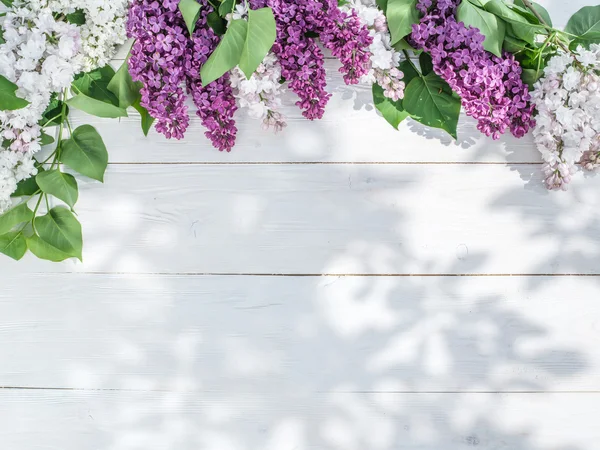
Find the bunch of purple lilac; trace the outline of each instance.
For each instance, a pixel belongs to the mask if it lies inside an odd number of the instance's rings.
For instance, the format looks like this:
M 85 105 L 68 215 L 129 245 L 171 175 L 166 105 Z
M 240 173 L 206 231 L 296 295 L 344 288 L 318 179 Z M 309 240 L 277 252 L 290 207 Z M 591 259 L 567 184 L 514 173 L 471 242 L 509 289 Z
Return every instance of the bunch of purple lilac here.
M 484 36 L 476 28 L 468 27 L 455 19 L 456 8 L 459 4 L 459 0 L 419 0 L 417 7 L 424 15 L 419 24 L 413 25 L 411 40 L 420 49 L 427 51 L 432 57 L 435 72 L 444 79 L 461 98 L 466 114 L 475 118 L 478 122 L 477 129 L 496 140 L 508 129 L 517 137 L 523 137 L 534 124 L 532 117 L 533 107 L 527 86 L 520 78 L 521 68 L 513 55 L 505 52 L 501 58 L 485 51 L 483 47 Z
M 275 16 L 277 28 L 277 39 L 273 47 L 273 51 L 279 59 L 282 69 L 282 77 L 289 82 L 289 86 L 301 99 L 296 103 L 303 111 L 303 116 L 311 120 L 323 117 L 324 109 L 331 95 L 326 90 L 326 77 L 323 54 L 312 36 L 319 37 L 324 46 L 330 50 L 342 63 L 341 71 L 347 84 L 356 84 L 362 76 L 368 73 L 370 68 L 370 59 L 369 46 L 372 42 L 367 27 L 362 25 L 355 13 L 342 12 L 338 7 L 336 0 L 298 0 L 291 2 L 284 0 L 251 0 L 251 8 L 271 7 Z
M 234 144 L 237 130 L 232 116 L 237 109 L 227 74 L 205 87 L 200 84 L 200 69 L 218 44 L 219 39 L 207 24 L 207 16 L 213 9 L 206 0 L 199 1 L 202 7 L 196 29 L 192 37 L 188 35 L 184 20 L 178 8 L 179 0 L 133 0 L 130 7 L 127 28 L 128 37 L 136 39 L 129 60 L 129 68 L 132 79 L 143 83 L 141 104 L 156 121 L 156 129 L 168 138 L 182 139 L 189 124 L 189 117 L 185 102 L 186 96 L 182 86 L 186 86 L 187 92 L 191 93 L 199 116 L 207 130 L 206 135 L 219 150 L 230 151 Z

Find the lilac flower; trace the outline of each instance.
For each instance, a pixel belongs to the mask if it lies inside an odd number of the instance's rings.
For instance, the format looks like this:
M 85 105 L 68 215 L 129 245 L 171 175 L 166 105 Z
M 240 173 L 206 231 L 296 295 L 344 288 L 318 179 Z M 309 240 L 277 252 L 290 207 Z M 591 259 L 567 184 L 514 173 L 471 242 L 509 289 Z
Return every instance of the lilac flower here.
M 368 48 L 372 41 L 367 28 L 361 24 L 356 14 L 343 12 L 338 8 L 336 0 L 299 0 L 292 2 L 281 0 L 251 0 L 251 7 L 258 8 L 268 6 L 273 9 L 277 26 L 277 38 L 273 51 L 280 61 L 283 78 L 289 81 L 289 86 L 301 99 L 296 103 L 303 111 L 303 115 L 310 120 L 322 118 L 326 104 L 331 96 L 325 89 L 326 79 L 323 54 L 312 36 L 318 36 L 322 42 L 342 63 L 341 71 L 344 75 L 344 80 L 349 84 L 357 83 L 361 77 L 370 71 L 370 56 Z
M 228 74 L 205 87 L 200 84 L 200 69 L 218 44 L 219 39 L 207 24 L 207 16 L 213 9 L 206 0 L 200 0 L 202 8 L 194 34 L 190 38 L 178 6 L 179 0 L 133 0 L 130 8 L 127 28 L 128 36 L 136 39 L 129 61 L 129 68 L 133 79 L 143 83 L 141 103 L 156 120 L 156 129 L 168 138 L 182 139 L 189 123 L 184 85 L 191 94 L 195 104 L 198 109 L 197 113 L 207 130 L 205 134 L 219 150 L 230 151 L 234 144 L 237 131 L 233 118 L 236 108 Z
M 419 24 L 413 25 L 411 40 L 416 47 L 427 51 L 432 57 L 435 72 L 448 82 L 452 89 L 460 95 L 466 114 L 475 118 L 478 122 L 477 129 L 496 140 L 508 129 L 517 137 L 523 137 L 534 124 L 532 117 L 533 107 L 527 85 L 520 80 L 521 67 L 511 54 L 505 52 L 501 58 L 485 51 L 483 47 L 484 36 L 476 28 L 468 27 L 454 19 L 458 0 L 420 0 L 416 7 L 424 14 Z

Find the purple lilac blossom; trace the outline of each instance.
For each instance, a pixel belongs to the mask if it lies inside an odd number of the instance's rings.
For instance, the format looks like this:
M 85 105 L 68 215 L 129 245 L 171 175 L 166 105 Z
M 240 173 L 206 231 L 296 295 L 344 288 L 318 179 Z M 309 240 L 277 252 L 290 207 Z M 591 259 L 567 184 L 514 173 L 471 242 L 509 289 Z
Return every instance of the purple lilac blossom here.
M 418 24 L 413 25 L 411 38 L 416 47 L 427 51 L 432 57 L 435 72 L 444 79 L 461 98 L 466 114 L 475 118 L 478 122 L 477 128 L 483 133 L 497 140 L 508 128 L 518 138 L 524 136 L 535 123 L 532 118 L 533 108 L 527 85 L 520 79 L 521 67 L 512 54 L 505 52 L 501 58 L 485 51 L 483 47 L 484 37 L 477 28 L 467 27 L 461 22 L 456 22 L 455 15 L 459 0 L 420 0 L 416 6 L 424 15 Z
M 182 139 L 189 124 L 189 119 L 183 86 L 187 86 L 187 93 L 191 92 L 198 114 L 207 130 L 205 134 L 219 150 L 230 151 L 234 144 L 237 130 L 233 118 L 236 108 L 235 101 L 227 75 L 204 87 L 200 82 L 200 69 L 220 40 L 207 25 L 206 19 L 212 8 L 206 0 L 200 0 L 202 8 L 194 35 L 190 38 L 182 16 L 178 8 L 179 0 L 133 0 L 130 8 L 127 26 L 128 37 L 136 39 L 129 60 L 129 67 L 132 79 L 143 83 L 141 104 L 156 121 L 156 130 L 169 138 Z
M 347 84 L 356 84 L 363 75 L 367 74 L 370 68 L 370 56 L 369 49 L 372 39 L 366 26 L 362 25 L 355 13 L 345 13 L 338 8 L 336 0 L 299 0 L 292 2 L 281 0 L 250 0 L 253 8 L 269 7 L 273 9 L 277 27 L 277 39 L 273 47 L 273 51 L 279 59 L 282 69 L 282 77 L 289 82 L 289 86 L 301 99 L 295 104 L 303 110 L 303 116 L 311 120 L 320 119 L 323 115 L 325 106 L 331 96 L 326 90 L 326 75 L 324 67 L 324 57 L 313 36 L 318 36 L 325 47 L 343 63 L 340 70 L 344 75 L 344 79 Z

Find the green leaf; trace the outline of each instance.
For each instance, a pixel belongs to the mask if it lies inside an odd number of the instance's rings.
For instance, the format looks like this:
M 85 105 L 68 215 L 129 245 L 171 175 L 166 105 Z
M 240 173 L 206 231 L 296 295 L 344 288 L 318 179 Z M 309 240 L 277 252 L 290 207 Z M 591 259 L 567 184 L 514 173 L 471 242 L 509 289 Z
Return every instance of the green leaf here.
M 227 22 L 222 18 L 220 16 L 217 11 L 213 11 L 208 14 L 207 19 L 207 23 L 217 36 L 221 36 L 225 34 L 227 30 L 227 25 L 226 27 Z
M 448 85 L 438 76 L 433 72 L 424 77 L 417 77 L 412 80 L 406 88 L 403 103 L 404 108 L 413 118 L 426 125 L 445 130 L 456 139 L 456 130 L 461 106 L 458 98 L 452 95 L 452 91 Z
M 82 125 L 73 131 L 72 135 L 69 139 L 62 141 L 61 148 L 61 162 L 85 176 L 103 182 L 104 176 L 108 161 L 108 153 L 101 137 L 98 133 L 95 128 L 90 125 Z
M 595 42 L 600 42 L 600 5 L 583 7 L 571 16 L 565 28 L 565 31 L 578 36 L 580 40 L 587 40 Z
M 44 132 L 42 132 L 41 135 L 40 144 L 43 146 L 49 145 L 55 142 L 55 141 L 54 137 L 49 135 Z
M 86 19 L 85 12 L 81 9 L 76 9 L 73 13 L 67 14 L 66 19 L 67 17 L 67 22 L 77 25 L 84 25 L 86 21 Z
M 491 13 L 511 24 L 511 28 L 516 37 L 531 44 L 535 43 L 535 38 L 536 34 L 545 32 L 544 27 L 539 25 L 530 23 L 526 18 L 509 7 L 501 0 L 489 0 L 485 5 L 485 9 Z
M 474 5 L 469 0 L 462 0 L 457 10 L 457 20 L 468 26 L 478 29 L 485 38 L 483 43 L 484 49 L 498 56 L 501 56 L 502 46 L 505 34 L 505 25 L 503 21 L 499 19 L 493 14 L 482 9 Z
M 503 49 L 508 52 L 513 53 L 520 52 L 528 48 L 527 42 L 521 40 L 511 36 L 507 34 L 504 39 L 503 45 Z
M 373 98 L 375 106 L 389 124 L 397 130 L 399 125 L 409 114 L 402 108 L 402 100 L 394 101 L 384 96 L 383 88 L 377 84 L 373 84 L 372 88 Z
M 61 251 L 55 247 L 46 242 L 36 235 L 27 238 L 26 241 L 27 246 L 32 253 L 37 257 L 44 260 L 48 260 L 54 262 L 60 262 L 70 258 L 72 256 L 68 254 Z
M 388 0 L 376 0 L 376 3 L 380 10 L 381 10 L 385 13 L 387 9 Z
M 114 94 L 118 100 L 118 106 L 125 109 L 134 104 L 140 97 L 140 84 L 133 81 L 128 69 L 128 60 L 126 59 L 109 82 L 107 86 L 108 90 Z
M 69 109 L 67 105 L 65 108 L 65 112 L 64 117 L 62 114 L 63 102 L 55 97 L 48 106 L 45 111 L 39 123 L 42 126 L 53 126 L 60 125 L 68 115 Z
M 11 195 L 11 197 L 31 196 L 40 190 L 37 184 L 36 180 L 36 176 L 32 176 L 29 178 L 21 181 L 17 183 L 17 189 Z M 43 167 L 39 166 L 38 169 L 38 174 L 44 171 Z
M 398 68 L 402 71 L 404 75 L 402 80 L 407 86 L 413 78 L 420 76 L 419 72 L 416 70 L 411 62 L 407 60 L 402 60 L 398 66 Z
M 338 0 L 338 7 L 344 6 L 345 5 L 349 3 L 349 1 L 347 0 Z
M 24 202 L 4 212 L 0 217 L 0 234 L 3 234 L 11 230 L 16 226 L 22 223 L 31 221 L 33 218 L 33 212 L 28 206 L 26 202 Z
M 0 74 L 0 111 L 8 111 L 22 109 L 30 103 L 24 99 L 17 96 L 16 93 L 18 86 L 10 81 L 6 78 Z
M 522 81 L 531 87 L 541 76 L 543 74 L 542 70 L 538 71 L 535 69 L 529 69 L 523 68 L 525 69 L 522 69 L 521 77 Z
M 406 40 L 407 39 L 402 39 L 393 45 L 393 47 L 396 51 L 409 50 L 410 50 L 416 53 L 417 52 L 421 52 L 421 50 L 414 49 Z
M 540 15 L 549 26 L 552 26 L 552 21 L 550 16 L 547 10 L 541 5 L 535 2 L 531 2 L 534 8 Z M 513 5 L 515 5 L 522 8 L 526 10 L 528 10 L 528 9 L 522 0 L 515 0 Z
M 104 118 L 110 118 L 127 117 L 127 112 L 125 109 L 103 101 L 92 98 L 82 93 L 68 99 L 66 103 L 70 106 L 92 115 Z
M 40 239 L 70 257 L 75 257 L 82 260 L 82 246 L 83 242 L 82 237 L 81 225 L 70 210 L 65 207 L 59 206 L 51 209 L 46 215 L 37 217 L 34 222 L 36 232 Z
M 17 261 L 21 259 L 27 251 L 27 244 L 22 232 L 9 232 L 0 236 L 0 253 L 2 253 Z
M 13 0 L 0 0 L 1 4 L 2 3 L 9 8 L 12 7 Z
M 178 6 L 181 13 L 184 19 L 187 28 L 190 35 L 192 35 L 199 17 L 201 9 L 201 5 L 195 0 L 180 0 Z
M 233 11 L 235 4 L 235 0 L 225 0 L 219 5 L 218 12 L 221 17 L 225 17 L 225 16 Z
M 58 169 L 54 169 L 39 173 L 36 177 L 36 180 L 38 185 L 44 193 L 49 194 L 63 201 L 72 208 L 78 200 L 78 188 L 76 180 L 72 175 L 62 172 Z
M 416 6 L 417 0 L 388 0 L 387 2 L 386 15 L 392 39 L 391 40 L 391 44 L 393 45 L 412 32 L 412 25 L 418 23 L 419 19 L 419 15 Z
M 244 20 L 239 19 L 231 22 L 227 31 L 219 44 L 205 63 L 201 69 L 201 77 L 203 85 L 207 85 L 219 78 L 228 71 L 235 67 L 240 61 L 241 56 L 244 49 L 248 27 L 248 23 Z
M 141 124 L 142 130 L 145 136 L 148 136 L 148 133 L 155 119 L 154 117 L 150 116 L 146 108 L 141 105 L 139 100 L 132 105 L 139 113 L 141 117 Z
M 239 63 L 239 67 L 246 76 L 249 80 L 252 75 L 270 50 L 274 43 L 276 38 L 276 25 L 273 13 L 271 8 L 263 8 L 255 10 L 249 10 L 246 38 L 240 58 Z
M 80 74 L 75 79 L 72 84 L 77 91 L 87 96 L 100 101 L 112 104 L 116 106 L 118 105 L 118 98 L 109 90 L 108 86 L 115 74 L 114 69 L 109 65 L 94 70 L 90 72 Z
M 431 56 L 427 53 L 421 53 L 419 56 L 419 63 L 422 75 L 426 75 L 430 73 L 433 72 L 433 64 Z

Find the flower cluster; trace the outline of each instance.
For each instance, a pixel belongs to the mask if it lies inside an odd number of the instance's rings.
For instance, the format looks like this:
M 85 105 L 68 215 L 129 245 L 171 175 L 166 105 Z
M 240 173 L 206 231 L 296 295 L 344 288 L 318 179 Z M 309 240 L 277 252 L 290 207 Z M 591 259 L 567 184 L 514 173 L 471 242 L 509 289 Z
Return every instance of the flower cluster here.
M 303 115 L 310 120 L 319 119 L 323 116 L 325 106 L 331 96 L 326 90 L 326 77 L 323 54 L 313 36 L 317 36 L 326 48 L 343 63 L 340 70 L 344 75 L 344 80 L 349 84 L 357 83 L 370 69 L 370 54 L 368 48 L 372 41 L 371 36 L 354 11 L 346 13 L 338 8 L 336 0 L 299 0 L 292 2 L 281 0 L 251 0 L 250 4 L 252 8 L 271 7 L 275 17 L 277 28 L 277 39 L 273 47 L 273 52 L 280 61 L 282 77 L 289 82 L 290 89 L 296 93 L 300 99 L 296 104 L 303 110 Z
M 544 160 L 545 183 L 547 188 L 553 190 L 566 190 L 572 176 L 576 170 L 576 163 L 580 162 L 585 169 L 592 170 L 600 166 L 600 78 L 598 74 L 600 69 L 600 45 L 592 44 L 589 50 L 579 47 L 573 55 L 569 53 L 559 53 L 550 59 L 544 71 L 544 77 L 534 85 L 533 100 L 537 109 L 536 126 L 533 133 L 536 145 Z
M 362 23 L 368 27 L 372 42 L 369 47 L 371 68 L 367 74 L 362 77 L 361 81 L 369 84 L 378 83 L 383 89 L 384 96 L 394 101 L 403 98 L 405 85 L 402 79 L 404 75 L 397 67 L 400 61 L 400 53 L 391 46 L 391 38 L 384 13 L 378 8 L 375 0 L 350 0 L 341 10 L 354 10 Z
M 276 132 L 280 131 L 287 125 L 284 116 L 278 111 L 281 106 L 281 95 L 283 92 L 283 86 L 280 82 L 281 78 L 281 67 L 276 57 L 273 53 L 269 53 L 264 59 L 250 79 L 247 79 L 241 70 L 237 67 L 232 71 L 231 78 L 231 83 L 234 90 L 234 94 L 240 106 L 248 109 L 249 116 L 256 119 L 262 120 L 264 130 L 273 127 Z
M 81 36 L 77 26 L 55 20 L 52 9 L 48 7 L 47 2 L 16 2 L 4 18 L 2 25 L 5 43 L 0 45 L 0 74 L 19 86 L 16 94 L 30 102 L 25 108 L 13 111 L 0 111 L 0 139 L 6 140 L 0 153 L 0 212 L 10 206 L 10 195 L 15 191 L 17 182 L 23 180 L 36 173 L 33 156 L 40 148 L 41 127 L 39 123 L 51 99 L 53 93 L 68 88 L 74 77 L 83 67 L 83 58 L 80 53 L 81 43 Z
M 208 14 L 214 10 L 206 0 L 200 2 L 202 6 L 194 34 L 190 38 L 182 15 L 178 8 L 179 0 L 165 0 L 161 2 L 153 0 L 134 0 L 130 7 L 127 28 L 128 36 L 136 39 L 129 61 L 129 68 L 133 79 L 143 83 L 141 103 L 156 120 L 156 129 L 168 138 L 182 139 L 189 124 L 189 116 L 185 103 L 186 95 L 182 86 L 186 86 L 196 105 L 198 114 L 207 130 L 205 134 L 219 150 L 230 151 L 234 144 L 237 131 L 233 118 L 236 107 L 228 73 L 207 86 L 202 86 L 200 79 L 200 70 L 220 40 L 207 24 Z
M 431 55 L 436 73 L 446 80 L 453 90 L 460 95 L 466 114 L 475 118 L 478 122 L 478 129 L 486 135 L 496 139 L 508 129 L 517 137 L 522 137 L 534 124 L 532 118 L 533 106 L 530 101 L 527 85 L 520 80 L 521 67 L 512 55 L 505 52 L 501 58 L 485 51 L 483 47 L 484 36 L 475 28 L 467 27 L 461 22 L 457 22 L 455 16 L 458 0 L 419 0 L 417 7 L 424 15 L 419 24 L 413 25 L 411 40 L 417 47 L 426 51 Z

